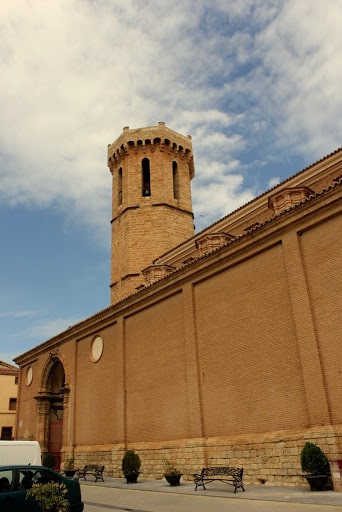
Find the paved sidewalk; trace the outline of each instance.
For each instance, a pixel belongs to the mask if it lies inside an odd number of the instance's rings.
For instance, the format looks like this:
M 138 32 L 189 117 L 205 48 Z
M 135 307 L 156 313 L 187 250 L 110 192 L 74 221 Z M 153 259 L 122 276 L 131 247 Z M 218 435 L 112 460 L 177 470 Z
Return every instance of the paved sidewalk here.
M 342 512 L 342 493 L 332 491 L 316 492 L 310 491 L 309 487 L 285 487 L 265 485 L 255 485 L 251 484 L 245 485 L 246 492 L 238 490 L 236 494 L 231 486 L 221 483 L 213 482 L 208 485 L 206 490 L 199 489 L 195 492 L 193 483 L 188 481 L 182 481 L 180 486 L 171 487 L 165 479 L 159 480 L 146 480 L 140 479 L 137 484 L 127 484 L 125 478 L 117 478 L 105 477 L 105 481 L 96 483 L 90 478 L 86 481 L 80 480 L 81 486 L 85 485 L 142 491 L 148 491 L 169 493 L 217 497 L 226 497 L 233 498 L 238 500 L 243 499 L 295 503 L 307 504 L 328 505 L 339 507 Z

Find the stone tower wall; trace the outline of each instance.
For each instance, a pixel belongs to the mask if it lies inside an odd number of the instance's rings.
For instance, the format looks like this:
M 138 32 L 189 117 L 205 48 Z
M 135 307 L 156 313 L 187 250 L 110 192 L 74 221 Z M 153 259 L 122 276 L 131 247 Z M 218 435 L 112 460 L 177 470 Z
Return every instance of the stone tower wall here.
M 134 292 L 139 285 L 144 283 L 144 278 L 140 271 L 152 264 L 154 259 L 192 236 L 194 231 L 190 182 L 194 174 L 191 138 L 182 136 L 164 126 L 163 122 L 157 126 L 148 128 L 131 130 L 126 128 L 121 135 L 108 149 L 108 163 L 113 177 L 112 196 L 112 240 L 111 299 L 113 303 Z M 150 195 L 143 196 L 143 178 L 142 161 L 148 158 L 150 175 L 149 188 Z M 173 165 L 177 165 L 177 181 L 173 177 Z

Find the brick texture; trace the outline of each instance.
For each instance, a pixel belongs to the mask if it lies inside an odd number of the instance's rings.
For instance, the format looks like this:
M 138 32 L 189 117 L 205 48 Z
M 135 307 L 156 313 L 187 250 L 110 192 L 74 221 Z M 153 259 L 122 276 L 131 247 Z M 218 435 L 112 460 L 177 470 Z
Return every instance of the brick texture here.
M 286 181 L 286 188 L 306 186 L 314 192 L 276 214 L 268 208 L 269 193 L 264 195 L 206 229 L 204 234 L 193 236 L 190 181 L 193 175 L 191 141 L 160 125 L 138 130 L 126 130 L 108 149 L 109 164 L 113 177 L 112 305 L 17 358 L 20 368 L 17 438 L 37 438 L 46 451 L 54 400 L 60 401 L 63 424 L 62 454 L 74 453 L 77 466 L 93 462 L 105 464 L 107 475 L 121 476 L 121 459 L 126 448 L 135 449 L 142 458 L 142 478 L 162 478 L 164 458 L 171 458 L 188 479 L 204 465 L 236 465 L 245 467 L 245 482 L 292 485 L 305 484 L 300 466 L 300 451 L 307 440 L 317 443 L 325 451 L 331 463 L 336 491 L 342 485 L 334 460 L 342 458 L 342 436 L 341 267 L 342 239 L 340 170 L 342 162 L 342 149 Z M 141 158 L 150 157 L 152 196 L 141 197 Z M 166 271 L 160 279 L 146 285 L 141 270 L 156 263 Z M 178 161 L 181 184 L 180 197 L 173 198 L 172 163 Z M 123 170 L 123 198 L 121 206 L 117 204 L 116 174 L 121 166 Z M 65 374 L 64 386 L 56 391 L 54 371 L 61 364 Z M 103 351 L 98 360 L 92 356 L 92 344 L 99 335 L 103 341 Z M 29 385 L 24 378 L 29 367 L 33 370 L 33 382 Z M 271 196 L 281 196 L 281 183 Z M 196 237 L 205 241 L 206 245 L 196 243 Z

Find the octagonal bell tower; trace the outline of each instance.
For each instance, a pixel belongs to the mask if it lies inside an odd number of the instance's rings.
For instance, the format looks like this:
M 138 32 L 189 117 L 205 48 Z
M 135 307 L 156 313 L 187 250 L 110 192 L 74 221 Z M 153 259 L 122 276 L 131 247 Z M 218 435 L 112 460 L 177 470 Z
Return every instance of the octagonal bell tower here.
M 108 146 L 108 163 L 112 176 L 112 222 L 111 285 L 111 304 L 133 293 L 144 281 L 142 270 L 153 264 L 154 259 L 194 235 L 194 229 L 190 182 L 194 175 L 194 169 L 191 136 L 184 136 L 168 128 L 160 121 L 157 126 L 135 129 L 124 128 L 118 139 Z

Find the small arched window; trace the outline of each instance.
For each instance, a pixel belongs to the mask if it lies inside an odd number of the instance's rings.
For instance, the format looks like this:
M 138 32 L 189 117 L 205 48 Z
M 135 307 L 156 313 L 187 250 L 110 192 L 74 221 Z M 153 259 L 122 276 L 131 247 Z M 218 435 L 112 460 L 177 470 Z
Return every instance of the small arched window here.
M 175 199 L 179 199 L 179 175 L 177 162 L 173 161 L 172 163 L 172 167 L 173 187 L 173 196 Z
M 142 195 L 146 197 L 150 196 L 151 194 L 150 172 L 150 163 L 148 158 L 144 158 L 142 161 Z
M 118 205 L 119 207 L 122 203 L 122 168 L 120 168 L 118 172 Z

